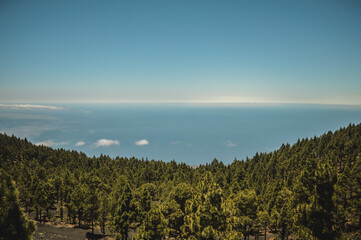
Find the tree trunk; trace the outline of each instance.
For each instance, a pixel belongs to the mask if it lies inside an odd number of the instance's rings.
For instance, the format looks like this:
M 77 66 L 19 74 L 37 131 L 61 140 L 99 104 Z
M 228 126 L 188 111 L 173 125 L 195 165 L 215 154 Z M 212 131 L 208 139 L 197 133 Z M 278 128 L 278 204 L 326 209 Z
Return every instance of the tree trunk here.
M 63 199 L 61 198 L 60 210 L 60 214 L 61 222 L 63 222 Z
M 79 210 L 78 212 L 78 222 L 79 228 L 81 225 L 81 215 Z
M 104 236 L 105 233 L 105 220 L 106 219 L 102 218 L 101 227 L 101 231 Z
M 92 210 L 92 236 L 94 233 L 94 213 Z
M 68 208 L 68 213 L 67 214 L 68 220 L 67 218 L 69 224 L 70 222 L 71 224 L 71 214 Z
M 267 238 L 267 226 L 265 224 L 265 235 L 264 240 L 268 239 Z
M 246 236 L 247 238 L 246 230 L 246 226 L 244 226 L 244 240 L 247 240 Z
M 282 224 L 281 237 L 282 240 L 285 240 L 285 224 Z

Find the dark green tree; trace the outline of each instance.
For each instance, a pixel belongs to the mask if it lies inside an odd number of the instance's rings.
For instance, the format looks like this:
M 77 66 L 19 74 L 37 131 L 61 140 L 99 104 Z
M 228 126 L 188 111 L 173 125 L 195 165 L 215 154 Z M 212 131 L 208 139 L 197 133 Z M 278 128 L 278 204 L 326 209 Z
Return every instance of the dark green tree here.
M 111 226 L 115 232 L 119 233 L 122 239 L 126 240 L 128 238 L 128 234 L 130 225 L 134 219 L 134 215 L 135 209 L 132 202 L 133 196 L 129 183 L 125 177 L 122 176 L 117 179 L 117 183 L 115 186 L 114 190 L 111 194 Z
M 84 210 L 91 222 L 92 234 L 94 234 L 94 226 L 96 221 L 97 221 L 99 214 L 100 203 L 99 196 L 99 190 L 93 190 L 95 189 L 93 184 L 89 184 L 88 188 L 86 190 L 86 194 L 85 203 L 84 201 L 85 206 Z M 97 181 L 93 181 L 96 182 L 97 184 Z
M 170 191 L 169 198 L 171 200 L 175 200 L 178 205 L 179 203 L 179 206 L 183 213 L 185 212 L 185 207 L 187 200 L 193 199 L 192 198 L 195 192 L 194 189 L 190 184 L 185 183 L 181 183 L 177 185 Z
M 142 222 L 146 215 L 149 211 L 151 207 L 152 202 L 155 200 L 156 194 L 156 188 L 155 184 L 151 183 L 145 183 L 140 186 L 135 192 L 134 197 L 135 198 L 133 202 L 136 208 L 138 221 Z
M 166 220 L 168 231 L 169 229 L 169 237 L 175 237 L 175 238 L 181 235 L 181 227 L 184 223 L 184 214 L 180 206 L 175 200 L 170 200 L 172 201 L 164 201 L 161 206 L 161 209 L 162 213 Z
M 283 187 L 281 191 L 278 192 L 274 205 L 271 211 L 271 224 L 275 226 L 277 228 L 279 237 L 283 240 L 287 238 L 291 234 L 294 222 L 294 210 L 293 206 L 294 202 L 294 196 L 293 192 L 288 189 L 287 187 Z
M 2 169 L 0 169 L 0 233 L 0 240 L 17 240 L 24 239 L 22 240 L 32 239 L 32 236 L 35 231 L 35 227 L 34 223 L 27 220 L 20 208 L 18 194 L 15 184 L 10 176 Z
M 135 239 L 144 240 L 157 240 L 164 239 L 167 235 L 168 237 L 168 231 L 167 227 L 166 220 L 163 215 L 160 208 L 156 203 L 152 203 L 150 211 L 147 213 L 143 223 L 140 227 L 136 236 L 135 235 Z
M 228 213 L 228 217 L 227 221 L 229 225 L 228 226 L 228 232 L 241 232 L 245 238 L 253 231 L 253 227 L 256 223 L 258 202 L 256 194 L 254 190 L 243 190 L 234 195 L 231 195 L 227 200 L 226 204 L 226 208 Z
M 183 237 L 194 237 L 197 239 L 215 239 L 220 237 L 225 228 L 226 215 L 223 206 L 223 195 L 222 190 L 214 180 L 212 174 L 209 172 L 205 172 L 203 180 L 197 185 L 197 190 L 192 199 L 188 200 L 186 205 L 184 221 L 184 224 L 181 228 Z
M 270 217 L 268 211 L 264 210 L 259 210 L 257 213 L 257 219 L 260 225 L 263 226 L 264 230 L 264 239 L 266 240 L 267 238 L 267 227 L 269 226 L 270 222 Z
M 361 156 L 359 155 L 354 165 L 353 165 L 349 179 L 350 194 L 350 202 L 349 200 L 350 206 L 350 211 L 349 211 L 352 217 L 352 221 L 356 222 L 356 224 L 358 220 L 358 226 L 360 230 L 361 228 Z
M 337 180 L 336 174 L 334 170 L 327 162 L 322 164 L 315 159 L 308 159 L 306 163 L 306 168 L 301 175 L 299 180 L 295 186 L 297 207 L 295 208 L 296 212 L 298 229 L 298 235 L 303 238 L 310 238 L 314 237 L 318 239 L 334 239 L 338 236 L 334 228 L 335 225 L 336 207 L 333 201 L 334 191 L 335 191 L 334 186 Z

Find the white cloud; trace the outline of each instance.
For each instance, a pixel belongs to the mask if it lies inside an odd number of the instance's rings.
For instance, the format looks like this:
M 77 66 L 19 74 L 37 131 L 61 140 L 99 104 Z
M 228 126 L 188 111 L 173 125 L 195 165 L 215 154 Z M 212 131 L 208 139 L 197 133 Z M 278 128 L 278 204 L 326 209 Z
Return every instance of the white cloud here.
M 135 144 L 136 145 L 141 146 L 145 145 L 149 145 L 149 141 L 145 139 L 141 139 L 143 140 L 136 141 Z
M 85 145 L 85 142 L 83 141 L 79 141 L 74 145 L 77 146 L 81 146 Z
M 45 146 L 49 147 L 55 145 L 55 142 L 51 140 L 46 140 L 44 141 L 43 141 L 35 143 L 36 146 Z
M 34 109 L 51 110 L 65 110 L 65 108 L 57 106 L 44 105 L 40 105 L 22 104 L 0 104 L 0 108 L 18 109 Z
M 96 143 L 95 141 L 95 146 L 98 147 L 102 147 L 114 145 L 119 145 L 119 141 L 117 140 L 102 139 L 98 140 Z
M 39 124 L 38 122 L 33 122 L 35 123 L 29 123 L 29 125 L 19 126 L 14 126 L 16 127 L 2 129 L 2 133 L 3 132 L 9 135 L 14 135 L 18 137 L 25 138 L 25 137 L 30 138 L 36 138 L 40 137 L 41 134 L 48 131 L 60 130 L 62 128 L 58 123 L 54 123 L 50 124 L 46 123 Z
M 236 147 L 237 145 L 231 141 L 228 141 L 223 144 L 227 147 Z
M 44 141 L 36 142 L 35 145 L 38 146 L 55 147 L 54 146 L 68 145 L 69 143 L 65 141 L 63 142 L 56 142 L 52 140 L 46 140 Z

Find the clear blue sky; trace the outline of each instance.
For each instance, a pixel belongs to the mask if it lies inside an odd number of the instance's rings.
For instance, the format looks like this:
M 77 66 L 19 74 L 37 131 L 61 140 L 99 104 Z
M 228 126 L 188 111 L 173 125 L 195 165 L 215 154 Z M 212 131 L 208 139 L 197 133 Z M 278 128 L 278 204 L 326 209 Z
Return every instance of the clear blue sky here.
M 174 0 L 160 1 L 72 1 L 26 1 L 0 0 L 0 102 L 17 103 L 97 102 L 274 102 L 347 104 L 361 104 L 361 1 L 213 1 L 179 1 Z

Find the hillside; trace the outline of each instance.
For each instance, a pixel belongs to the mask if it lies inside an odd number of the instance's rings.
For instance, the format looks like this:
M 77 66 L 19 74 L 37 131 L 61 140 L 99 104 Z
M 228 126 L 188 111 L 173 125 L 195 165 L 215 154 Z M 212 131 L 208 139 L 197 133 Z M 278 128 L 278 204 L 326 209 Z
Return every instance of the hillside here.
M 113 159 L 105 155 L 98 157 L 88 157 L 84 153 L 33 145 L 28 140 L 0 134 L 0 169 L 3 175 L 12 178 L 19 193 L 18 202 L 26 215 L 40 222 L 59 222 L 75 224 L 81 227 L 99 228 L 103 234 L 115 235 L 122 239 L 127 239 L 130 232 L 136 231 L 134 239 L 239 239 L 271 232 L 276 233 L 281 240 L 290 237 L 298 237 L 302 239 L 357 239 L 361 237 L 361 124 L 349 126 L 311 139 L 302 139 L 293 145 L 285 144 L 272 153 L 258 153 L 250 159 L 242 160 L 235 160 L 228 166 L 215 159 L 211 163 L 194 168 L 183 163 L 117 157 Z M 5 229 L 7 222 L 0 217 L 0 229 Z M 6 192 L 9 185 L 3 184 L 0 193 Z M 1 212 L 6 211 L 6 202 L 3 202 Z

